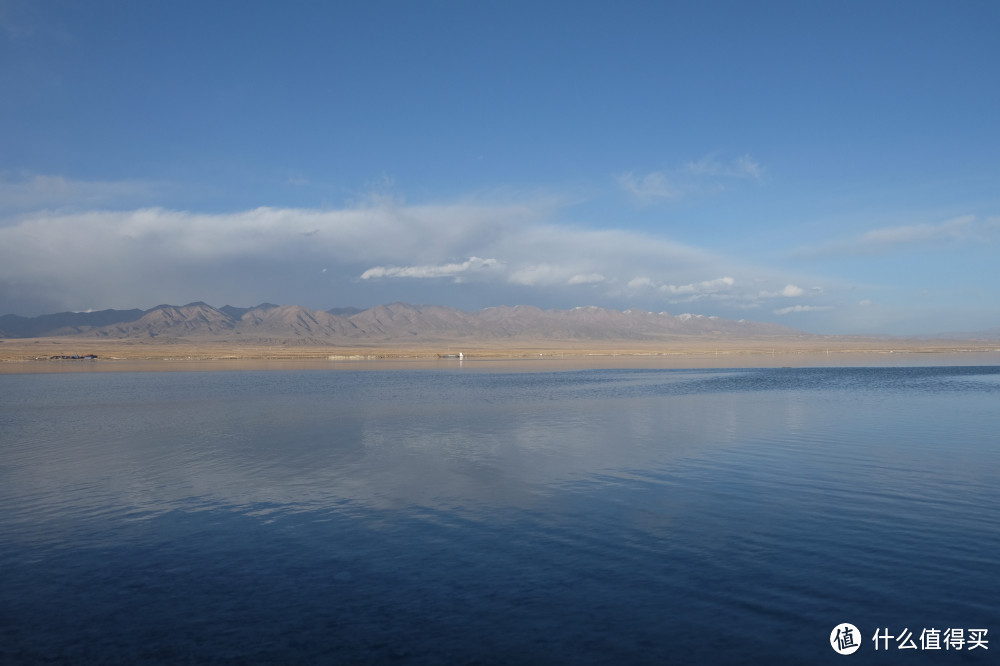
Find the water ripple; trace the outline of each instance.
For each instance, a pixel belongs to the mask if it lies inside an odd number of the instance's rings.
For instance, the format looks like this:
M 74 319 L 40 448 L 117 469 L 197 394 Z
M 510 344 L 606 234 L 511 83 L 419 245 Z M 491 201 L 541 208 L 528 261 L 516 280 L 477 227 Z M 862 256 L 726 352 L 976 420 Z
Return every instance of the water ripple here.
M 672 660 L 814 663 L 832 657 L 824 634 L 847 618 L 865 630 L 879 626 L 995 626 L 996 553 L 1000 545 L 1000 414 L 996 409 L 998 368 L 807 369 L 803 370 L 674 371 L 622 370 L 522 374 L 439 372 L 194 373 L 4 376 L 0 418 L 0 615 L 4 630 L 0 661 L 102 662 L 585 663 L 662 663 Z M 775 636 L 809 636 L 791 654 Z

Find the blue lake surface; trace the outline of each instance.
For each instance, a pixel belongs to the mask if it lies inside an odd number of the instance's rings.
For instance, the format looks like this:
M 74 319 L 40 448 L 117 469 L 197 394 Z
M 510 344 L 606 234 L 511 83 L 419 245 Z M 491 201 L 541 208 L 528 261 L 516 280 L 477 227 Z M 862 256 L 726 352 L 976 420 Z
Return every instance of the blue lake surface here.
M 506 372 L 451 370 L 33 374 L 0 376 L 0 661 L 7 663 L 641 664 L 694 663 L 996 663 L 1000 629 L 1000 367 L 984 367 Z M 989 650 L 919 650 L 921 629 L 988 629 Z M 833 652 L 829 633 L 845 621 L 861 629 L 863 645 L 852 657 Z M 894 636 L 910 629 L 918 650 L 876 649 L 871 636 L 882 627 Z

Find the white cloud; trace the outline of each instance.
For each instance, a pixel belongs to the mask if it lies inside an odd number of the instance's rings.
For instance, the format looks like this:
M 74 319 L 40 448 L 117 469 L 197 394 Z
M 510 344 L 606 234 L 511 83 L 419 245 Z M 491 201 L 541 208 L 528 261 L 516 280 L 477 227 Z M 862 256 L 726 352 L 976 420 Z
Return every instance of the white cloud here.
M 940 247 L 946 244 L 975 242 L 986 243 L 1000 239 L 1000 218 L 992 218 L 980 219 L 972 215 L 967 215 L 949 219 L 938 223 L 922 223 L 876 228 L 850 238 L 836 240 L 815 246 L 799 248 L 794 254 L 803 257 L 826 256 L 845 254 L 875 254 L 895 250 L 920 247 Z
M 666 200 L 677 199 L 683 196 L 684 190 L 679 186 L 672 183 L 667 172 L 657 171 L 641 176 L 636 176 L 632 171 L 619 175 L 616 179 L 619 185 L 641 202 L 649 203 L 659 200 Z
M 659 290 L 670 294 L 681 295 L 699 295 L 710 294 L 725 290 L 731 287 L 735 284 L 735 280 L 729 276 L 716 279 L 678 286 L 670 284 L 662 285 L 658 287 Z
M 654 282 L 648 277 L 636 277 L 628 282 L 626 286 L 630 289 L 636 289 L 655 288 L 656 286 Z
M 565 266 L 542 263 L 523 267 L 511 273 L 508 281 L 513 284 L 532 287 L 553 286 L 568 283 L 573 269 Z
M 861 235 L 858 240 L 862 246 L 872 248 L 895 245 L 921 243 L 940 240 L 951 240 L 960 239 L 969 235 L 970 227 L 976 218 L 970 216 L 964 216 L 945 221 L 937 224 L 920 224 L 881 228 L 869 231 Z
M 686 163 L 683 167 L 677 169 L 652 171 L 643 175 L 631 171 L 619 175 L 616 179 L 620 187 L 644 205 L 680 199 L 689 195 L 716 192 L 725 189 L 726 181 L 740 180 L 762 182 L 764 178 L 764 167 L 747 154 L 728 162 L 719 161 L 714 153 L 699 160 Z
M 832 310 L 833 306 L 798 305 L 777 309 L 772 311 L 779 315 L 786 315 L 792 313 L 810 312 Z
M 499 262 L 494 259 L 482 259 L 478 257 L 470 257 L 466 262 L 458 263 L 402 267 L 374 267 L 364 271 L 360 277 L 365 280 L 380 278 L 426 278 L 457 277 L 467 273 L 499 266 Z
M 588 274 L 581 274 L 575 275 L 568 280 L 567 284 L 571 285 L 592 284 L 597 284 L 606 281 L 606 277 L 598 273 L 590 273 Z
M 759 292 L 758 297 L 762 299 L 783 298 L 796 298 L 805 294 L 805 290 L 793 284 L 788 284 L 779 291 L 763 291 Z
M 783 288 L 781 292 L 781 296 L 786 297 L 797 297 L 801 296 L 806 292 L 801 288 L 792 284 L 788 284 Z
M 729 276 L 703 281 L 679 285 L 667 283 L 659 283 L 647 277 L 641 276 L 630 280 L 626 286 L 629 290 L 641 292 L 647 290 L 652 290 L 662 295 L 667 302 L 690 302 L 709 297 L 718 299 L 721 294 L 731 292 L 731 288 L 736 284 L 736 280 Z

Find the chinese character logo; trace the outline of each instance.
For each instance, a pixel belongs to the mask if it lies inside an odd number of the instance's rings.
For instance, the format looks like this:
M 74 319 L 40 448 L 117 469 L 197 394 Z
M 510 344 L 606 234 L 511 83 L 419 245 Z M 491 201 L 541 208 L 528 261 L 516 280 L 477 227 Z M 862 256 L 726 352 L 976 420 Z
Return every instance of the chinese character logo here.
M 920 643 L 919 648 L 914 639 L 914 632 L 907 627 L 899 635 L 892 635 L 888 633 L 888 627 L 878 627 L 872 639 L 876 651 L 885 650 L 890 650 L 890 641 L 896 640 L 896 649 L 931 650 L 962 650 L 971 651 L 975 649 L 989 650 L 989 640 L 985 637 L 989 630 L 985 628 L 950 628 L 942 630 L 937 628 L 923 628 L 919 636 Z
M 830 642 L 833 649 L 838 653 L 844 655 L 848 655 L 853 653 L 859 649 L 861 641 L 861 635 L 859 630 L 853 625 L 849 623 L 841 623 L 834 628 L 830 635 Z

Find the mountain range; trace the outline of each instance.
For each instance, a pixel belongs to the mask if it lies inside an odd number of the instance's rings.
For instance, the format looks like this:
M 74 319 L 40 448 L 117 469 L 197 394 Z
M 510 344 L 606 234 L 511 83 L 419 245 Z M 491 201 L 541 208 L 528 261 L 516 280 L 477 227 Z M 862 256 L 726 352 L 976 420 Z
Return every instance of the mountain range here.
M 467 341 L 495 342 L 536 341 L 660 341 L 697 338 L 704 339 L 804 338 L 812 335 L 776 324 L 728 320 L 702 315 L 655 313 L 639 310 L 616 311 L 592 306 L 563 310 L 543 310 L 534 306 L 493 307 L 471 312 L 446 307 L 395 303 L 366 309 L 340 308 L 323 311 L 292 305 L 263 304 L 248 308 L 225 306 L 218 309 L 200 301 L 181 306 L 162 305 L 146 310 L 107 310 L 92 312 L 67 312 L 30 318 L 13 315 L 0 316 L 0 338 L 56 337 L 69 336 L 110 339 L 209 340 L 237 339 L 245 342 L 362 345 L 368 344 Z

